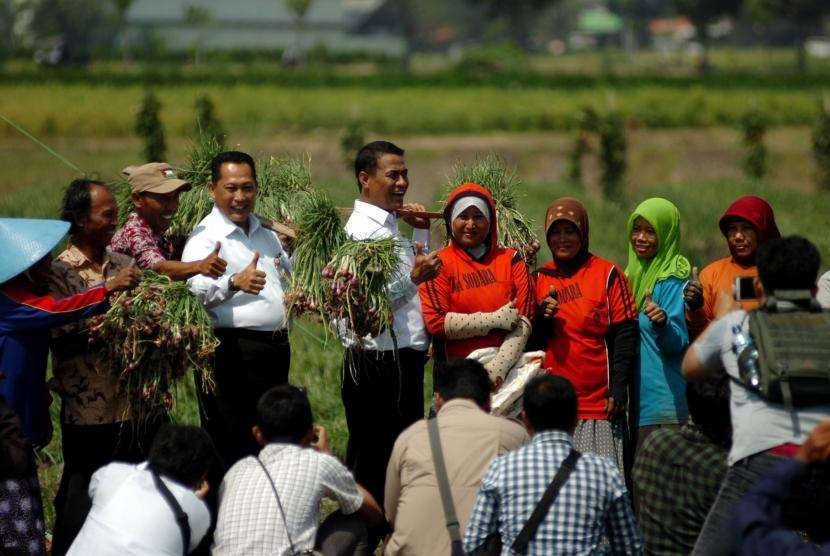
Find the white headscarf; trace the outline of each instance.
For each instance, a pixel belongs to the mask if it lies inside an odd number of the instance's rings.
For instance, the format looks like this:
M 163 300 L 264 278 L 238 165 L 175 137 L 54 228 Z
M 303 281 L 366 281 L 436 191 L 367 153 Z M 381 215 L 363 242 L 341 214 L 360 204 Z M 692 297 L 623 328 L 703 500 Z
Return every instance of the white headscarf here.
M 450 222 L 454 221 L 463 211 L 472 206 L 477 208 L 484 216 L 487 220 L 489 225 L 491 221 L 490 209 L 486 201 L 480 197 L 473 195 L 468 195 L 457 198 L 452 207 Z

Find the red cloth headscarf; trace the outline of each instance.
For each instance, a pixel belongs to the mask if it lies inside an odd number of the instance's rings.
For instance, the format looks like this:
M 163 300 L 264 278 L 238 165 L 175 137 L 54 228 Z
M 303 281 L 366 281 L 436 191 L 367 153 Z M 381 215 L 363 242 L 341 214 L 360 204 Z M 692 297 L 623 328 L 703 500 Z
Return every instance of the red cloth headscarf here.
M 772 207 L 762 198 L 755 196 L 743 196 L 734 201 L 727 209 L 719 222 L 719 226 L 725 237 L 729 223 L 737 219 L 748 221 L 756 230 L 758 234 L 758 243 L 762 244 L 769 240 L 781 238 L 780 233 L 776 224 Z

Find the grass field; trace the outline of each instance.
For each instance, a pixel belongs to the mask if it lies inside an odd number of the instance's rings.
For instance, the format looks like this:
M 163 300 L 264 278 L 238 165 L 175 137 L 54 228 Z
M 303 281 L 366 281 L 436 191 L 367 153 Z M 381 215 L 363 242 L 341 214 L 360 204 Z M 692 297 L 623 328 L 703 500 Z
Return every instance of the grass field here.
M 524 182 L 520 203 L 521 209 L 535 220 L 538 233 L 546 204 L 559 195 L 573 195 L 584 199 L 592 217 L 591 250 L 625 266 L 626 260 L 625 224 L 629 211 L 646 196 L 659 195 L 673 200 L 681 209 L 685 252 L 698 267 L 725 254 L 725 245 L 715 223 L 727 204 L 740 194 L 755 193 L 770 199 L 775 208 L 781 232 L 804 234 L 818 244 L 826 263 L 830 261 L 830 237 L 826 232 L 830 223 L 830 193 L 814 191 L 809 180 L 810 170 L 807 161 L 807 131 L 801 127 L 775 131 L 770 138 L 774 171 L 767 183 L 742 180 L 735 164 L 741 152 L 732 130 L 635 132 L 630 153 L 631 166 L 625 200 L 619 205 L 602 200 L 594 189 L 585 190 L 563 180 L 564 157 L 570 141 L 568 134 L 508 134 L 442 137 L 393 135 L 389 137 L 408 149 L 408 160 L 413 176 L 412 197 L 436 207 L 453 159 L 471 160 L 475 153 L 498 152 L 517 165 Z M 326 336 L 319 325 L 304 320 L 293 324 L 291 332 L 292 352 L 291 380 L 308 388 L 317 419 L 328 427 L 336 454 L 345 453 L 346 429 L 339 392 L 341 351 L 335 339 Z M 27 142 L 0 138 L 0 163 L 10 170 L 0 189 L 0 215 L 55 217 L 62 190 L 75 173 Z M 316 183 L 330 193 L 339 205 L 348 206 L 355 195 L 355 185 L 340 158 L 335 137 L 325 132 L 293 135 L 243 134 L 237 130 L 232 137 L 246 138 L 242 147 L 256 153 L 311 152 Z M 139 144 L 130 138 L 54 140 L 55 147 L 80 167 L 111 179 L 121 167 L 136 161 Z M 54 440 L 42 454 L 41 476 L 49 523 L 53 522 L 51 502 L 61 473 L 60 438 L 57 426 Z M 174 416 L 178 421 L 195 423 L 198 419 L 191 384 L 180 390 Z M 181 160 L 186 144 L 182 139 L 171 140 L 170 160 Z M 435 241 L 440 242 L 441 224 L 435 225 Z M 57 404 L 53 406 L 53 416 L 57 418 Z M 426 378 L 427 391 L 432 380 Z
M 736 125 L 747 110 L 754 107 L 761 111 L 772 125 L 811 124 L 818 113 L 821 88 L 808 85 L 767 89 L 738 84 L 724 89 L 685 84 L 671 85 L 650 84 L 623 86 L 612 84 L 565 88 L 530 86 L 412 86 L 372 88 L 358 86 L 328 87 L 295 87 L 247 84 L 238 85 L 126 86 L 48 83 L 44 84 L 22 84 L 0 83 L 0 113 L 37 134 L 49 137 L 96 138 L 131 137 L 134 117 L 145 91 L 154 90 L 163 105 L 161 119 L 171 135 L 185 135 L 193 131 L 195 97 L 207 92 L 215 102 L 220 119 L 230 133 L 265 135 L 320 129 L 339 130 L 357 120 L 367 129 L 385 133 L 477 133 L 489 131 L 528 131 L 569 129 L 575 127 L 580 110 L 587 105 L 598 109 L 617 108 L 636 126 L 667 128 Z M 0 135 L 13 136 L 14 132 L 2 125 Z

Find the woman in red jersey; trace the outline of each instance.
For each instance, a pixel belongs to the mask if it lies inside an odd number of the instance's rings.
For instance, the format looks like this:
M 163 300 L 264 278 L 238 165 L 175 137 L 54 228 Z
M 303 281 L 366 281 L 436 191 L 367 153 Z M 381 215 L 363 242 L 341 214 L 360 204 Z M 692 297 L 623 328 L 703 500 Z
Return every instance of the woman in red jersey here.
M 439 276 L 421 284 L 419 290 L 426 327 L 434 339 L 438 361 L 463 358 L 479 348 L 498 347 L 500 352 L 485 365 L 494 384 L 498 386 L 522 352 L 530 332 L 530 320 L 535 307 L 528 267 L 517 250 L 498 246 L 495 204 L 489 192 L 480 185 L 468 183 L 458 186 L 450 195 L 443 213 L 450 243 L 437 253 L 443 264 Z
M 546 237 L 553 259 L 535 273 L 535 295 L 539 306 L 534 324 L 534 346 L 540 345 L 546 351 L 545 366 L 551 373 L 567 377 L 574 386 L 578 399 L 578 422 L 574 435 L 574 448 L 609 457 L 623 470 L 626 439 L 625 412 L 628 384 L 635 367 L 639 342 L 637 311 L 630 285 L 622 269 L 589 251 L 589 227 L 587 211 L 577 199 L 561 197 L 548 206 L 545 222 Z

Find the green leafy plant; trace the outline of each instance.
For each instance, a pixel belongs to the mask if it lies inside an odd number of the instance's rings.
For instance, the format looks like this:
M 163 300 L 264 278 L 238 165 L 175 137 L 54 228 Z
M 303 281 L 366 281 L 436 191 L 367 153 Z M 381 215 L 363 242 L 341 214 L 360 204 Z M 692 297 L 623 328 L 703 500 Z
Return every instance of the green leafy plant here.
M 538 248 L 539 243 L 533 232 L 533 222 L 522 214 L 518 209 L 519 197 L 518 192 L 521 187 L 521 181 L 513 169 L 509 169 L 503 158 L 490 154 L 482 158 L 477 158 L 470 166 L 458 162 L 454 167 L 452 177 L 446 187 L 447 195 L 461 183 L 476 183 L 488 189 L 495 201 L 498 227 L 499 245 L 516 248 L 528 261 L 532 260 L 532 247 Z
M 766 175 L 768 168 L 768 153 L 764 141 L 768 124 L 766 118 L 756 109 L 752 109 L 744 114 L 741 120 L 741 124 L 743 136 L 743 143 L 746 150 L 741 162 L 745 174 L 751 179 L 761 179 Z
M 215 138 L 220 147 L 224 148 L 224 143 L 225 133 L 222 125 L 215 113 L 215 108 L 211 99 L 206 93 L 198 97 L 196 101 L 196 130 L 197 134 L 205 134 Z
M 598 129 L 600 148 L 599 156 L 602 170 L 601 180 L 602 190 L 606 199 L 619 201 L 622 197 L 622 186 L 627 168 L 627 154 L 628 144 L 625 125 L 625 120 L 621 113 L 615 110 L 611 110 L 598 119 Z
M 812 150 L 813 156 L 816 166 L 816 182 L 819 188 L 826 190 L 830 190 L 830 107 L 830 102 L 826 101 L 821 111 L 813 126 L 812 133 Z
M 163 161 L 166 157 L 166 146 L 164 129 L 160 117 L 161 105 L 156 96 L 152 93 L 147 93 L 144 98 L 135 119 L 134 128 L 135 133 L 141 137 L 144 141 L 144 145 L 142 153 L 146 162 L 158 162 Z
M 340 145 L 342 158 L 347 169 L 353 169 L 355 157 L 357 153 L 365 144 L 365 131 L 362 124 L 359 120 L 352 120 L 346 127 L 341 137 Z

